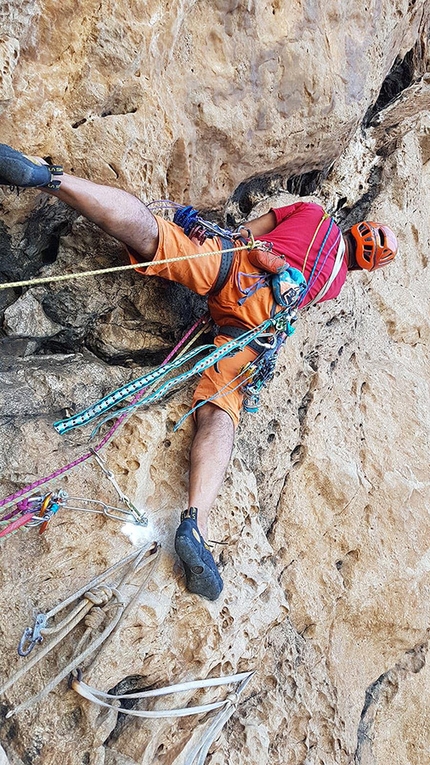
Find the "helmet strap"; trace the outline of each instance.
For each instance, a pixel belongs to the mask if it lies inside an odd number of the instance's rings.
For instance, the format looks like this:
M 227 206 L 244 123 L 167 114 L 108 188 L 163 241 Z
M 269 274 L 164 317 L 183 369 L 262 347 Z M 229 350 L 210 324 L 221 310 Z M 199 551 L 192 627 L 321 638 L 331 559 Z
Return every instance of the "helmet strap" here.
M 343 234 L 343 238 L 345 243 L 345 251 L 347 263 L 348 271 L 362 270 L 357 263 L 355 256 L 355 243 L 352 236 L 349 234 L 349 230 Z

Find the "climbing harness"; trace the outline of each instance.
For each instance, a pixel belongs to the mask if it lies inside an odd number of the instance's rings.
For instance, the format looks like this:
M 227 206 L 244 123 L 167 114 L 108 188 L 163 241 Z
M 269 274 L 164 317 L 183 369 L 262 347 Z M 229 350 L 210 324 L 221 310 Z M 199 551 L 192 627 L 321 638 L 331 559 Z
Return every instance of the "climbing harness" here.
M 302 293 L 304 279 L 298 271 L 298 280 L 289 291 L 289 297 L 290 303 L 281 311 L 274 317 L 272 331 L 268 331 L 249 341 L 246 345 L 258 354 L 255 360 L 246 364 L 234 378 L 209 398 L 199 402 L 176 423 L 174 430 L 178 429 L 185 420 L 189 416 L 206 403 L 213 401 L 238 389 L 243 392 L 243 409 L 248 413 L 258 412 L 261 391 L 273 378 L 279 351 L 285 341 L 295 330 L 293 324 L 297 318 L 297 305 Z M 243 328 L 229 325 L 220 327 L 220 333 L 234 338 L 239 342 L 245 335 Z M 230 387 L 235 380 L 240 380 L 234 389 Z
M 26 657 L 49 636 L 53 639 L 39 651 L 0 688 L 0 695 L 12 687 L 25 675 L 48 653 L 57 645 L 83 620 L 86 628 L 77 645 L 75 658 L 37 694 L 7 713 L 7 717 L 25 710 L 42 699 L 75 669 L 84 662 L 112 636 L 121 619 L 137 600 L 154 568 L 160 549 L 159 544 L 154 542 L 151 546 L 145 546 L 123 558 L 58 605 L 46 613 L 41 613 L 36 616 L 34 626 L 25 629 L 18 646 L 20 656 Z M 139 575 L 141 580 L 135 592 L 127 604 L 124 590 L 129 581 Z M 114 612 L 101 633 L 97 634 L 98 630 L 109 616 L 110 611 Z M 61 619 L 53 624 L 49 623 L 62 612 L 65 612 Z M 115 580 L 121 571 L 121 575 L 115 584 L 109 583 L 113 574 Z
M 214 710 L 220 710 L 209 726 L 185 756 L 184 765 L 203 765 L 211 745 L 219 733 L 235 711 L 239 702 L 240 695 L 253 677 L 256 671 L 249 671 L 228 676 L 185 682 L 162 688 L 140 692 L 121 695 L 114 695 L 100 691 L 83 682 L 80 673 L 70 679 L 70 687 L 77 693 L 89 701 L 102 707 L 113 709 L 118 713 L 148 719 L 175 718 L 207 713 Z M 228 684 L 236 684 L 235 690 L 227 695 L 223 700 L 194 706 L 165 710 L 137 710 L 120 707 L 116 705 L 123 700 L 154 698 L 209 687 L 217 687 Z

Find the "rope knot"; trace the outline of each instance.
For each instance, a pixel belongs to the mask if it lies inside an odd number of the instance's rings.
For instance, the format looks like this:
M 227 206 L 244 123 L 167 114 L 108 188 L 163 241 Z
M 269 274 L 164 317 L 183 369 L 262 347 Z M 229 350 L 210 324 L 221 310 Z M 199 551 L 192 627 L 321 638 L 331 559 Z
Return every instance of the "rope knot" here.
M 91 602 L 96 606 L 101 606 L 107 604 L 111 600 L 113 595 L 112 591 L 110 587 L 106 585 L 101 585 L 96 587 L 89 591 L 85 592 L 84 597 Z
M 227 696 L 225 701 L 230 705 L 236 706 L 238 702 L 239 698 L 238 694 L 234 692 L 230 692 Z
M 106 613 L 98 606 L 94 606 L 91 610 L 86 616 L 84 622 L 85 626 L 95 631 L 100 627 L 106 617 Z

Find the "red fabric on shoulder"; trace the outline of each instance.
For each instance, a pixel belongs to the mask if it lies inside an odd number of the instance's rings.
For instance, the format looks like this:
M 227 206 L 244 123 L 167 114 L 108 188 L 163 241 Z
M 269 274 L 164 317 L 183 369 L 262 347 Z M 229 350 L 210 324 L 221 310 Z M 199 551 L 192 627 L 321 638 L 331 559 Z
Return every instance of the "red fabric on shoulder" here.
M 271 208 L 271 212 L 275 214 L 276 221 L 276 225 L 278 225 L 282 222 L 287 219 L 302 208 L 306 206 L 307 203 L 301 202 L 297 202 L 290 205 L 277 208 Z

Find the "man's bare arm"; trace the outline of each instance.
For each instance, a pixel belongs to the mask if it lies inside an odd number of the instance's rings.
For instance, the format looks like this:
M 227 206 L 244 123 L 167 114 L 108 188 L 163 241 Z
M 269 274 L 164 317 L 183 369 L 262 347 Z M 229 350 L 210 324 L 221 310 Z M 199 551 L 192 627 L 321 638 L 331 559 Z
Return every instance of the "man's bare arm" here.
M 243 227 L 249 229 L 253 235 L 257 239 L 265 234 L 267 234 L 275 228 L 276 224 L 276 219 L 275 215 L 273 211 L 269 211 L 269 212 L 250 221 L 243 224 L 242 223 Z

